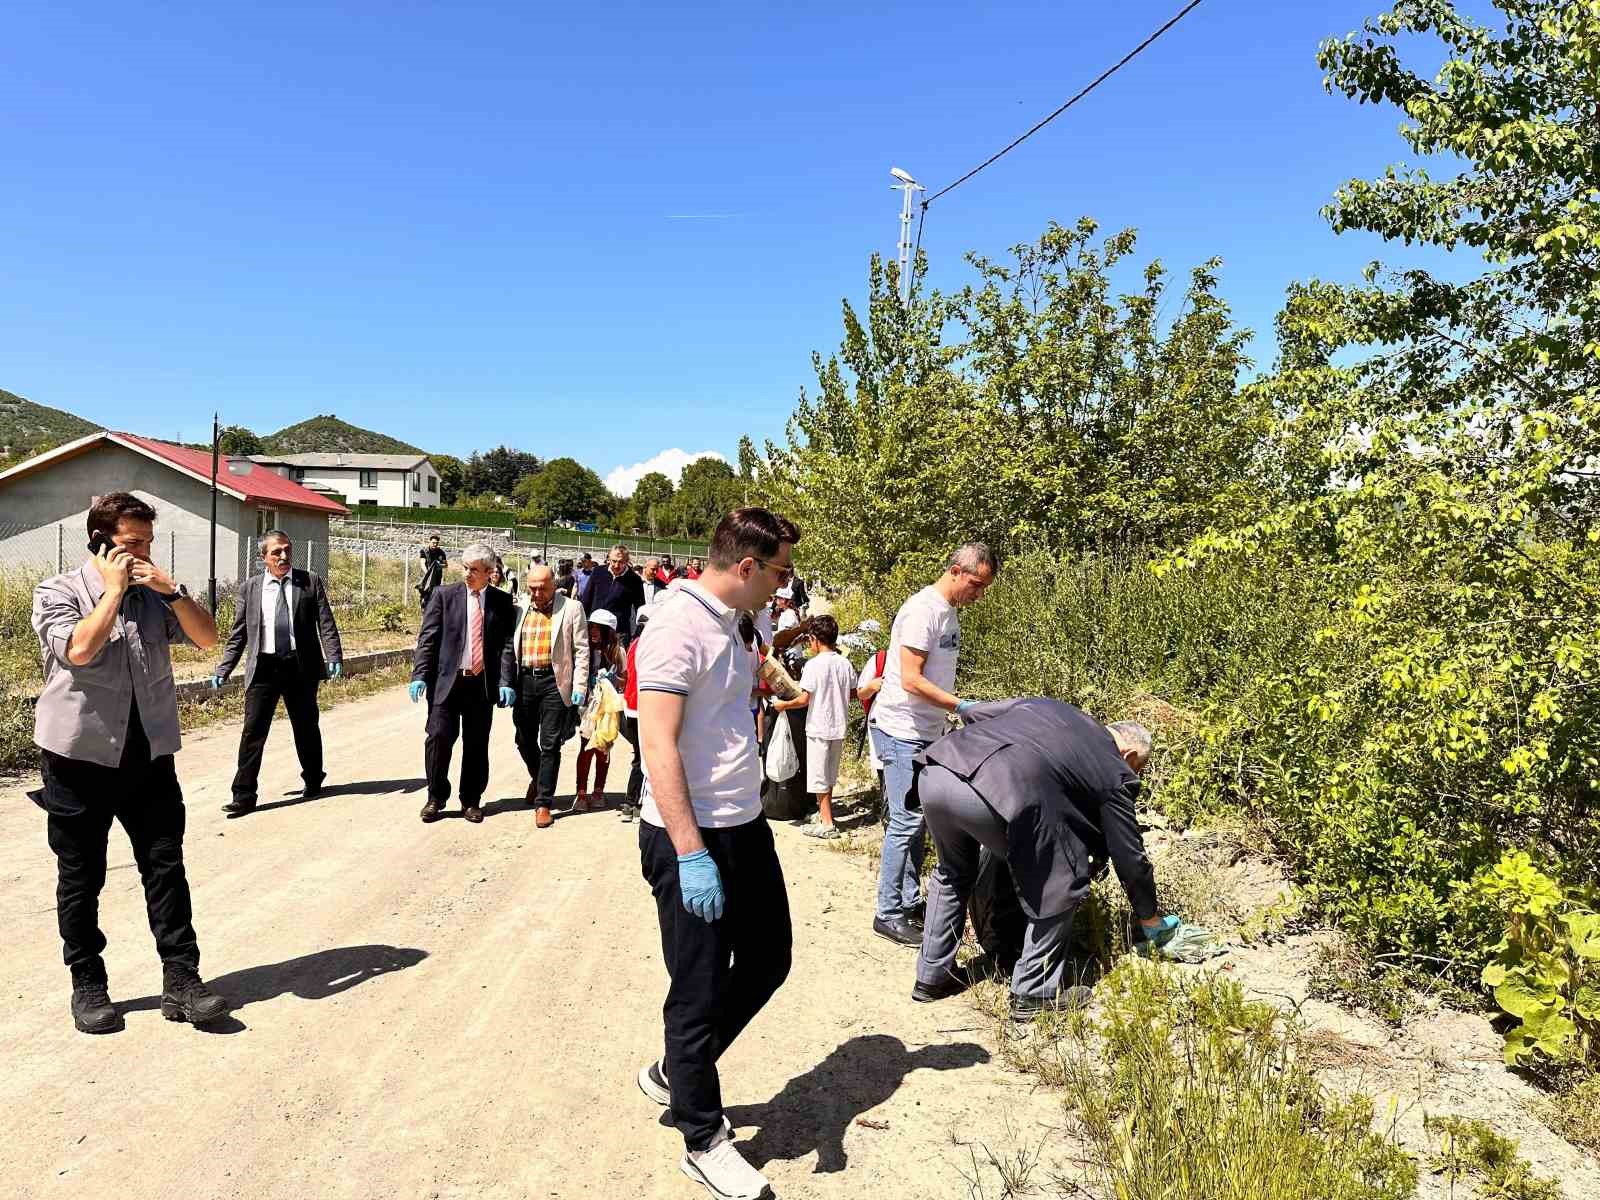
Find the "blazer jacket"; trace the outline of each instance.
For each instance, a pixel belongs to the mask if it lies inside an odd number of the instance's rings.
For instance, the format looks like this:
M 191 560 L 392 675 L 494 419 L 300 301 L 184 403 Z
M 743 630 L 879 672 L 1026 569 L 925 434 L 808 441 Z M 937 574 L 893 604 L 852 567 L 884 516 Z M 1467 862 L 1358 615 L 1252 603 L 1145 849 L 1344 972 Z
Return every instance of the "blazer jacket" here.
M 323 581 L 318 575 L 292 567 L 290 577 L 294 598 L 291 616 L 297 661 L 308 679 L 319 680 L 326 674 L 327 662 L 342 662 L 342 645 Z M 261 639 L 262 599 L 266 574 L 249 577 L 242 586 L 234 620 L 217 673 L 225 679 L 233 672 L 243 654 L 245 661 L 245 685 L 251 684 L 256 670 Z
M 414 656 L 413 681 L 422 680 L 427 686 L 430 704 L 442 704 L 456 686 L 481 682 L 489 701 L 496 700 L 499 687 L 514 687 L 516 673 L 514 644 L 511 636 L 516 623 L 516 607 L 509 593 L 489 586 L 483 590 L 484 616 L 484 671 L 478 680 L 468 680 L 461 674 L 466 630 L 466 583 L 459 582 L 442 586 L 433 592 L 425 610 Z
M 964 779 L 1007 826 L 1007 857 L 1023 907 L 1034 919 L 1055 916 L 1077 906 L 1087 894 L 1094 875 L 1109 856 L 1137 917 L 1150 917 L 1157 911 L 1153 874 L 1136 821 L 1135 804 L 1141 781 L 1124 761 L 1109 730 L 1073 705 L 1039 697 L 978 704 L 963 715 L 968 724 L 930 744 L 914 761 L 919 765 L 938 764 Z
M 587 688 L 589 673 L 590 647 L 585 609 L 578 601 L 557 593 L 552 607 L 552 661 L 557 689 L 564 703 L 569 705 L 575 686 Z M 517 619 L 511 642 L 515 681 L 510 686 L 519 687 L 523 671 L 520 660 L 523 628 L 531 608 L 524 592 L 517 608 Z

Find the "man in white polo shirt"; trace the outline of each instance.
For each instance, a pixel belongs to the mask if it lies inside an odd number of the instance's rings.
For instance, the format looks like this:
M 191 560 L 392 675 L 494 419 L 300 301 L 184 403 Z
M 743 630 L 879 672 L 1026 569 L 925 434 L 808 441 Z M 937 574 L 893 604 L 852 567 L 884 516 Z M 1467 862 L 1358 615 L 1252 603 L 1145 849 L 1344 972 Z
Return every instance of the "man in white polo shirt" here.
M 792 547 L 801 538 L 793 523 L 762 508 L 738 508 L 721 520 L 712 538 L 708 569 L 658 597 L 636 653 L 640 744 L 646 770 L 639 837 L 642 869 L 655 897 L 670 985 L 664 1007 L 665 1055 L 639 1072 L 638 1085 L 648 1097 L 668 1107 L 687 1147 L 679 1168 L 722 1200 L 755 1200 L 771 1194 L 766 1179 L 739 1154 L 724 1116 L 717 1060 L 784 981 L 790 967 L 792 932 L 784 878 L 760 801 L 762 771 L 749 706 L 754 664 L 736 629 L 741 610 L 759 610 L 792 575 Z
M 913 759 L 945 731 L 947 715 L 966 705 L 955 693 L 960 636 L 958 609 L 979 600 L 999 570 L 998 558 L 985 543 L 968 542 L 953 552 L 940 579 L 909 598 L 896 615 L 884 664 L 882 686 L 870 713 L 869 730 L 878 759 L 882 761 L 888 825 L 880 856 L 880 877 L 873 931 L 901 945 L 920 946 L 922 942 L 920 876 L 925 843 L 922 813 L 906 809 L 906 799 L 913 782 Z

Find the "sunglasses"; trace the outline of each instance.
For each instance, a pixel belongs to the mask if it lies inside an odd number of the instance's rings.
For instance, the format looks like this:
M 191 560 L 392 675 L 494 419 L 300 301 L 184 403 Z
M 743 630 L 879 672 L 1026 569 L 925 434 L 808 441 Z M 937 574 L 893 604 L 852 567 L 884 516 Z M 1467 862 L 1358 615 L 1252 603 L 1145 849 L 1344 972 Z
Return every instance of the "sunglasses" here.
M 759 558 L 752 559 L 761 566 L 777 572 L 780 584 L 788 582 L 794 575 L 794 566 L 777 566 Z

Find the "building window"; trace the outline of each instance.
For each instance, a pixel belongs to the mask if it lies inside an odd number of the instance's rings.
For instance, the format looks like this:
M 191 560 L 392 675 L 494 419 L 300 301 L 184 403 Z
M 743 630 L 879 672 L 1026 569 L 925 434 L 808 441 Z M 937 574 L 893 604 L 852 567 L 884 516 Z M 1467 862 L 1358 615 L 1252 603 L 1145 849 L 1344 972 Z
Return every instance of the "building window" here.
M 428 492 L 437 494 L 438 490 L 438 484 L 439 482 L 437 477 L 429 477 L 428 482 Z
M 359 473 L 359 486 L 364 489 L 377 487 L 376 475 L 376 471 L 369 469 L 362 469 Z
M 361 499 L 357 501 L 359 506 L 377 506 L 378 502 L 376 499 Z
M 276 510 L 258 508 L 256 512 L 256 532 L 257 538 L 277 528 L 278 515 Z
M 293 467 L 291 473 L 293 481 L 298 482 L 303 482 L 306 477 L 306 470 L 302 467 Z
M 420 491 L 422 487 L 422 478 L 420 472 L 416 472 L 413 477 L 413 486 L 414 490 Z
M 420 508 L 420 502 L 413 501 L 410 507 L 416 508 Z

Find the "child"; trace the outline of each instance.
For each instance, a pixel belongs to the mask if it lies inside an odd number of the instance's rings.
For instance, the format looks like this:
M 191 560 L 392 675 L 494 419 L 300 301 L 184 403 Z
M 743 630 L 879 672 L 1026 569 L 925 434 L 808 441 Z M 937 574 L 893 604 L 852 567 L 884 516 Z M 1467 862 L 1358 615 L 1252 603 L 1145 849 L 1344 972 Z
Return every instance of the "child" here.
M 807 789 L 816 795 L 819 810 L 817 822 L 803 830 L 809 836 L 827 839 L 838 837 L 831 808 L 832 793 L 837 780 L 847 723 L 849 701 L 855 689 L 856 674 L 849 661 L 837 652 L 838 626 L 832 616 L 819 616 L 807 622 L 809 659 L 802 672 L 800 682 L 801 693 L 795 700 L 775 700 L 773 707 L 780 711 L 806 707 L 806 761 Z
M 620 681 L 624 666 L 618 635 L 618 623 L 615 615 L 604 609 L 598 609 L 589 616 L 590 672 L 587 695 L 593 698 L 599 675 L 604 674 L 613 681 L 614 687 Z M 586 738 L 581 738 L 577 767 L 577 791 L 573 812 L 602 811 L 606 806 L 604 789 L 609 766 L 609 752 L 591 749 Z M 591 762 L 594 764 L 594 787 L 592 792 L 587 788 Z

